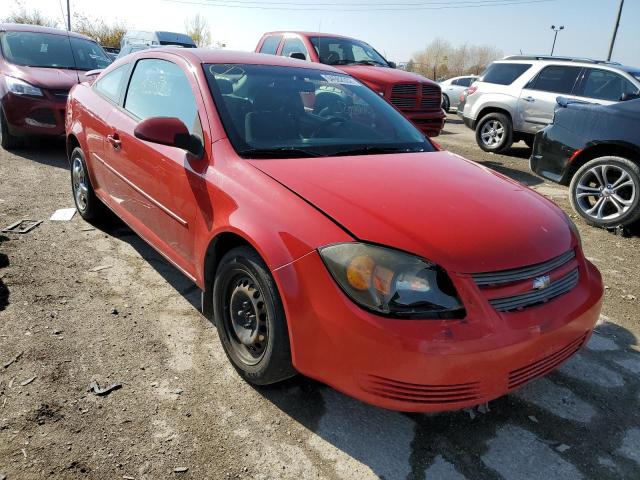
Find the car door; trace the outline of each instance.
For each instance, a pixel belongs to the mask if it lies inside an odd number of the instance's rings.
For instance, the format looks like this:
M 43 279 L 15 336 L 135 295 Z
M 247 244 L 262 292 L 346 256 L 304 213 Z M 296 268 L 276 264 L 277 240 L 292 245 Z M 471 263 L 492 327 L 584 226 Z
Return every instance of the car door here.
M 207 158 L 196 158 L 191 154 L 179 148 L 143 141 L 135 137 L 134 131 L 140 121 L 154 117 L 176 117 L 183 121 L 192 135 L 203 139 L 202 119 L 206 120 L 203 100 L 193 73 L 180 58 L 173 61 L 161 58 L 143 58 L 135 62 L 122 107 L 111 114 L 109 121 L 112 131 L 109 142 L 109 161 L 112 168 L 122 179 L 124 183 L 120 191 L 115 192 L 115 200 L 124 212 L 125 220 L 141 235 L 191 278 L 195 277 L 194 231 L 196 214 L 196 204 L 192 187 L 195 175 L 204 175 L 201 166 L 207 163 Z
M 111 132 L 108 121 L 110 116 L 119 103 L 124 92 L 129 71 L 131 65 L 125 64 L 103 75 L 93 84 L 92 89 L 97 96 L 91 104 L 91 115 L 83 122 L 87 147 L 87 154 L 85 159 L 88 164 L 93 186 L 99 195 L 109 195 L 110 185 L 114 179 L 112 173 L 105 167 L 105 145 L 107 137 Z
M 550 65 L 545 67 L 530 81 L 523 88 L 519 97 L 517 110 L 520 121 L 515 122 L 517 130 L 527 133 L 535 133 L 551 123 L 553 119 L 557 97 L 562 96 L 572 98 L 575 87 L 582 71 L 582 67 L 567 65 Z
M 620 101 L 623 94 L 630 94 L 638 92 L 638 88 L 633 85 L 630 81 L 618 73 L 613 71 L 597 68 L 585 68 L 576 91 L 576 97 L 585 101 L 607 105 Z

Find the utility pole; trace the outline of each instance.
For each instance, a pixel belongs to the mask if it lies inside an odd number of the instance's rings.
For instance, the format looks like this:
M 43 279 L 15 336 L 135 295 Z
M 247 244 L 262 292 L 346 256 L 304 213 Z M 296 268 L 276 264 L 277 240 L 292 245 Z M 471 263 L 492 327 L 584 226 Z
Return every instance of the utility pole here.
M 613 51 L 619 25 L 620 23 L 621 15 L 623 8 L 624 0 L 620 0 L 619 8 L 618 10 L 617 17 L 610 45 L 608 54 L 607 61 L 611 61 L 612 53 Z
M 562 26 L 556 27 L 555 25 L 551 25 L 551 29 L 555 32 L 554 34 L 554 38 L 552 47 L 551 52 L 551 56 L 553 56 L 554 51 L 558 32 L 564 29 L 564 26 L 560 25 Z
M 70 4 L 70 0 L 67 0 L 67 30 L 70 31 L 71 31 L 71 19 Z

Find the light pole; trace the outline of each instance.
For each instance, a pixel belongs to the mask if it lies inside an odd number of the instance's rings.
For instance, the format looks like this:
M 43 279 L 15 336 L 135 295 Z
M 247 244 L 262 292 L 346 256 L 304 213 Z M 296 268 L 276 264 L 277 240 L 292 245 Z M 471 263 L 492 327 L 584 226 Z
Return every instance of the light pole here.
M 613 33 L 611 41 L 607 58 L 607 61 L 610 61 L 616 39 L 617 33 L 619 27 L 621 16 L 622 11 L 624 3 L 624 0 L 620 0 L 617 16 L 616 22 Z
M 554 32 L 554 38 L 552 47 L 551 52 L 551 56 L 553 56 L 554 51 L 558 32 L 564 29 L 564 26 L 560 25 L 562 26 L 556 27 L 555 25 L 551 25 L 551 28 Z
M 70 4 L 70 0 L 67 0 L 67 30 L 70 31 L 71 31 L 71 19 Z

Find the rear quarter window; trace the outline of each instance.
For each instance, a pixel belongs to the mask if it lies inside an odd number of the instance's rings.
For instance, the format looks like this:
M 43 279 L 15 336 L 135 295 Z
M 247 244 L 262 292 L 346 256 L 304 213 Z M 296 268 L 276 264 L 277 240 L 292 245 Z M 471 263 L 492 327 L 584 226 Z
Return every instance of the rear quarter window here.
M 525 72 L 531 68 L 532 64 L 506 63 L 495 63 L 490 65 L 481 77 L 482 82 L 503 85 L 510 85 Z
M 282 35 L 273 35 L 266 37 L 260 49 L 260 53 L 267 54 L 275 55 L 277 51 L 278 46 L 282 38 Z

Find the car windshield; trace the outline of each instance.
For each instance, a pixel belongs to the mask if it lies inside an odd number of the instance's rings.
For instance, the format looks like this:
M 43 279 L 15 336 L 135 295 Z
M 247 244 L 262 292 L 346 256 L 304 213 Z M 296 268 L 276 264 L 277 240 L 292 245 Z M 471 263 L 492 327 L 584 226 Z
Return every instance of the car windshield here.
M 308 157 L 433 151 L 434 147 L 412 124 L 377 94 L 348 75 L 314 69 L 264 65 L 222 64 L 207 64 L 205 68 L 209 86 L 230 141 L 239 155 L 248 158 Z
M 310 38 L 310 40 L 319 57 L 320 62 L 329 65 L 368 64 L 388 67 L 386 60 L 368 44 L 364 42 L 346 38 L 319 36 Z
M 59 68 L 83 70 L 103 69 L 111 63 L 110 59 L 98 44 L 92 41 L 60 34 L 52 34 L 32 32 L 4 32 L 0 38 L 0 44 L 3 54 L 8 61 L 17 65 L 48 68 Z

